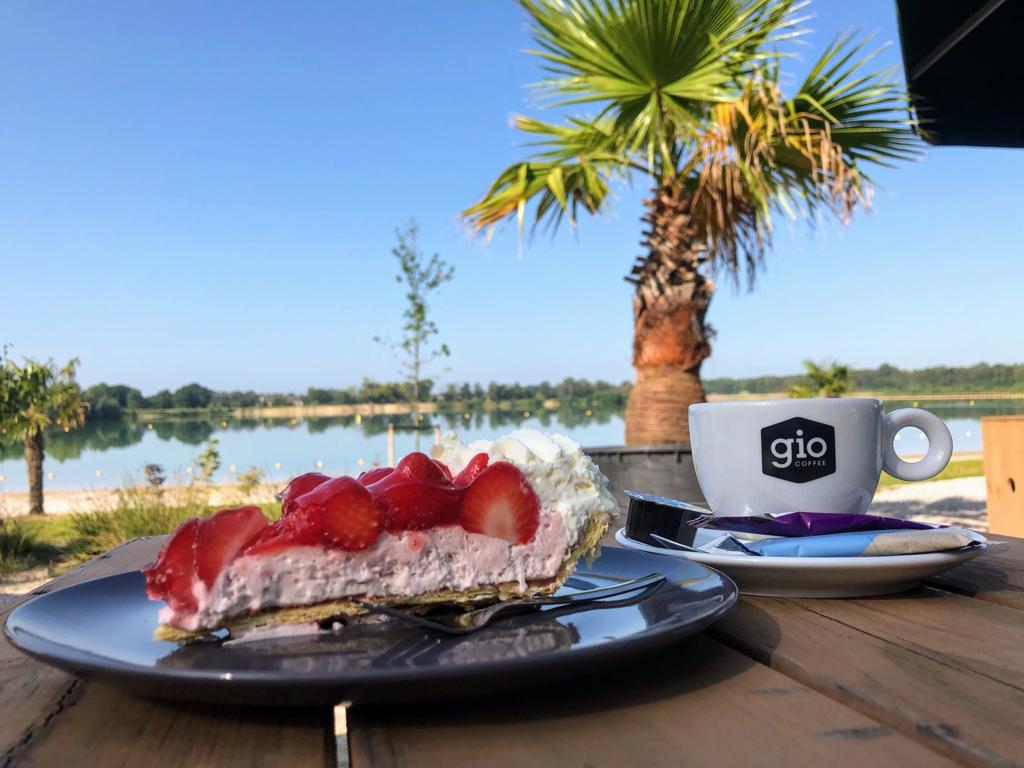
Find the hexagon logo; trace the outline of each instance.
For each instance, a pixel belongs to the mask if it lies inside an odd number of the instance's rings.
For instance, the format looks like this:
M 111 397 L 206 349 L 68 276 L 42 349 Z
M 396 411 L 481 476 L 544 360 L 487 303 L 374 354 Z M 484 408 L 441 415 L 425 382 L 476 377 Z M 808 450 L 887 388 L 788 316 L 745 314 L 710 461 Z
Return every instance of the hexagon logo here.
M 835 430 L 833 426 L 800 417 L 795 417 L 761 429 L 762 469 L 764 474 L 794 483 L 806 483 L 836 472 Z

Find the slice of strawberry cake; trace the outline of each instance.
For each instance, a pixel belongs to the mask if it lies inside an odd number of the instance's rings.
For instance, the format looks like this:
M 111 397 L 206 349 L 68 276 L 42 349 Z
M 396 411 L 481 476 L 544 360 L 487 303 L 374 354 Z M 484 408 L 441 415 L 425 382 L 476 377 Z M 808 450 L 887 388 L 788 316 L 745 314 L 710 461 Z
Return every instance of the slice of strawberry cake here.
M 296 478 L 284 489 L 281 519 L 271 524 L 257 506 L 223 510 L 206 519 L 190 519 L 171 535 L 153 564 L 144 570 L 149 598 L 166 602 L 159 614 L 158 639 L 185 640 L 221 630 L 246 631 L 279 624 L 310 624 L 364 612 L 351 599 L 415 608 L 436 604 L 473 604 L 555 591 L 573 571 L 579 558 L 594 553 L 617 507 L 603 476 L 577 443 L 562 435 L 521 429 L 493 442 L 479 441 L 466 446 L 449 434 L 433 449 L 434 458 L 418 452 L 404 457 L 395 468 L 376 468 L 353 478 L 310 473 Z

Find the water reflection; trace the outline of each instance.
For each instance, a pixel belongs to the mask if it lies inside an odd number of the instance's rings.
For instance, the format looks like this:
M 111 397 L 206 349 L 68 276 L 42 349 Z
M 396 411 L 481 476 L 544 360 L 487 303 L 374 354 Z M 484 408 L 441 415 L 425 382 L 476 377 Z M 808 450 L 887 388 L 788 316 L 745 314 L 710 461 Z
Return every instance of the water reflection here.
M 1010 400 L 941 401 L 917 401 L 888 399 L 884 402 L 886 411 L 894 410 L 898 408 L 917 407 L 931 411 L 945 420 L 968 420 L 979 421 L 981 417 L 1024 414 L 1024 399 Z
M 129 475 L 137 475 L 145 464 L 162 464 L 173 480 L 182 481 L 204 444 L 214 436 L 219 440 L 223 469 L 213 478 L 218 482 L 231 482 L 248 467 L 259 467 L 270 480 L 286 479 L 295 474 L 315 469 L 337 474 L 350 474 L 387 461 L 387 425 L 395 424 L 397 450 L 400 455 L 417 447 L 412 414 L 286 418 L 241 417 L 223 413 L 201 418 L 160 418 L 148 423 L 130 419 L 92 422 L 68 433 L 59 430 L 47 435 L 47 470 L 55 475 L 46 481 L 48 490 L 121 486 Z M 431 444 L 433 427 L 459 432 L 463 439 L 492 438 L 520 426 L 567 433 L 585 445 L 615 445 L 623 443 L 623 423 L 620 409 L 593 403 L 547 410 L 537 403 L 527 411 L 460 411 L 425 414 L 419 432 L 421 448 Z M 977 400 L 973 405 L 968 402 L 920 402 L 918 406 L 933 411 L 950 425 L 956 451 L 981 451 L 980 417 L 1024 413 L 1024 400 Z M 21 444 L 0 444 L 0 491 L 18 491 L 26 489 L 26 475 Z M 896 445 L 903 455 L 924 452 L 924 435 L 908 430 Z M 910 401 L 887 400 L 886 410 L 911 406 Z
M 245 468 L 259 467 L 273 481 L 316 468 L 333 473 L 357 473 L 368 466 L 387 462 L 386 434 L 389 423 L 396 429 L 396 447 L 400 455 L 414 449 L 418 443 L 423 449 L 433 442 L 433 428 L 458 431 L 464 439 L 492 438 L 520 426 L 562 431 L 587 444 L 621 444 L 623 431 L 619 409 L 586 404 L 556 410 L 498 411 L 451 412 L 424 414 L 417 431 L 412 414 L 294 417 L 241 417 L 225 413 L 196 418 L 163 417 L 144 422 L 131 418 L 109 421 L 94 421 L 67 433 L 60 430 L 46 434 L 47 471 L 55 473 L 47 482 L 48 489 L 119 486 L 147 464 L 161 464 L 175 480 L 183 481 L 203 445 L 212 438 L 219 439 L 222 469 L 214 478 L 218 482 L 232 482 Z M 26 484 L 22 448 L 18 443 L 0 444 L 0 490 L 24 490 Z
M 272 429 L 277 430 L 304 431 L 310 434 L 321 434 L 333 428 L 356 429 L 366 437 L 385 434 L 390 423 L 399 431 L 410 431 L 415 428 L 411 413 L 393 415 L 308 417 L 296 418 L 263 418 L 223 416 L 176 418 L 160 418 L 146 424 L 129 418 L 110 421 L 94 421 L 69 432 L 58 430 L 47 434 L 46 455 L 59 461 L 80 458 L 84 450 L 102 451 L 141 443 L 148 428 L 161 440 L 171 440 L 193 446 L 201 446 L 220 431 L 241 432 Z M 519 411 L 490 411 L 473 413 L 467 421 L 462 412 L 427 414 L 419 430 L 430 431 L 436 424 L 444 430 L 483 429 L 515 428 L 528 419 Z M 562 409 L 558 411 L 543 410 L 531 415 L 540 427 L 570 429 L 583 424 L 606 424 L 619 415 L 618 409 L 595 410 Z M 22 458 L 22 446 L 16 443 L 0 443 L 0 459 Z

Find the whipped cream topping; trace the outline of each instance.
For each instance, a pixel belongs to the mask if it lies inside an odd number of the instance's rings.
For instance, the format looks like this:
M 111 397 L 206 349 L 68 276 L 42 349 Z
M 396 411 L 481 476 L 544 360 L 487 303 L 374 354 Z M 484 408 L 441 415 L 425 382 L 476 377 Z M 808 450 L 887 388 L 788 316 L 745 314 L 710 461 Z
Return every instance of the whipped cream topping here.
M 523 473 L 537 494 L 542 509 L 557 513 L 562 520 L 570 547 L 576 542 L 592 516 L 599 515 L 612 517 L 618 512 L 618 505 L 607 485 L 607 479 L 577 442 L 561 433 L 546 434 L 534 429 L 518 429 L 494 441 L 478 440 L 464 445 L 452 431 L 443 435 L 440 444 L 431 447 L 432 456 L 446 464 L 455 475 L 463 469 L 472 457 L 481 452 L 488 453 L 490 462 L 505 461 L 512 463 Z
M 168 606 L 161 608 L 159 622 L 192 630 L 221 626 L 225 618 L 280 607 L 312 604 L 359 595 L 379 597 L 423 594 L 443 590 L 466 591 L 482 585 L 515 583 L 524 591 L 529 583 L 553 580 L 592 517 L 610 518 L 617 510 L 617 503 L 607 487 L 607 480 L 577 443 L 564 435 L 521 429 L 494 441 L 474 441 L 466 446 L 451 432 L 431 452 L 457 474 L 476 453 L 487 452 L 491 462 L 508 461 L 520 469 L 537 494 L 541 509 L 538 531 L 532 540 L 523 545 L 465 530 L 456 525 L 382 535 L 368 549 L 356 552 L 303 546 L 261 556 L 244 556 L 232 562 L 209 590 L 199 579 L 192 585 L 198 608 L 194 613 L 178 613 Z

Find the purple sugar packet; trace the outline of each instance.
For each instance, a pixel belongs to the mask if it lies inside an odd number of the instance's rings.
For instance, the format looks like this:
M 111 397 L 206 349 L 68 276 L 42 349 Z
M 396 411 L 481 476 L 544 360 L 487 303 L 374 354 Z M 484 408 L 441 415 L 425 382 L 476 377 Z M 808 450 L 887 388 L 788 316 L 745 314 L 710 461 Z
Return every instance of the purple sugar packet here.
M 863 531 L 909 529 L 930 529 L 943 526 L 875 515 L 802 512 L 794 512 L 774 517 L 714 517 L 705 527 L 713 529 L 759 534 L 771 536 L 796 537 Z

